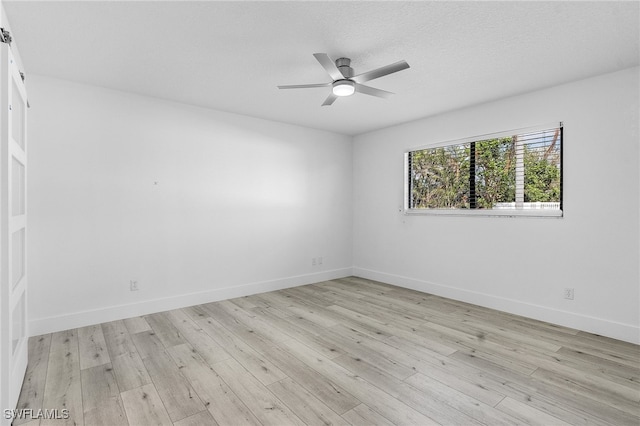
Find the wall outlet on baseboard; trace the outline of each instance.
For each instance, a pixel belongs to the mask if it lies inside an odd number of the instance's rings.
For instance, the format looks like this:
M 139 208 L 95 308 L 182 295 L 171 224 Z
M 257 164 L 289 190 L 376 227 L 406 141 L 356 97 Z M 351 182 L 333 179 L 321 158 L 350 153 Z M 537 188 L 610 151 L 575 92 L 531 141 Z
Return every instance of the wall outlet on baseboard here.
M 565 288 L 564 291 L 564 298 L 570 300 L 574 300 L 574 288 Z
M 130 291 L 139 291 L 138 282 L 134 280 L 130 280 Z

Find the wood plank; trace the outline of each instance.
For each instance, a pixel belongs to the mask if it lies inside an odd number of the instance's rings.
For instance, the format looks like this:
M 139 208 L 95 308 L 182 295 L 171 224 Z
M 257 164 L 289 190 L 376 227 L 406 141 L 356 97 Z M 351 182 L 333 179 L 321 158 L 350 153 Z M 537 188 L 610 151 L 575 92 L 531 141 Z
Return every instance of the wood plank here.
M 419 345 L 401 338 L 394 337 L 386 342 L 401 350 L 408 358 L 403 358 L 404 362 L 410 363 L 415 370 L 426 376 L 439 381 L 463 393 L 487 404 L 493 406 L 503 399 L 508 394 L 513 394 L 521 396 L 529 392 L 534 392 L 533 388 L 522 388 L 514 389 L 509 386 L 509 381 L 505 379 L 491 374 L 487 371 L 425 349 Z M 411 363 L 411 357 L 416 361 Z
M 396 424 L 409 424 L 432 425 L 438 424 L 432 419 L 424 415 L 397 399 L 379 389 L 363 379 L 331 361 L 294 340 L 280 342 L 280 346 L 321 374 L 345 389 L 359 400 Z
M 428 394 L 426 395 L 420 392 L 405 382 L 394 377 L 373 365 L 359 358 L 354 358 L 346 356 L 342 356 L 333 361 L 337 363 L 353 374 L 358 376 L 397 399 L 403 402 L 417 411 L 429 417 L 440 424 L 473 424 L 480 425 L 473 417 L 465 415 L 463 412 L 454 408 L 445 400 Z
M 297 298 L 314 304 L 321 307 L 325 307 L 333 304 L 333 300 L 324 297 L 321 291 L 318 291 L 316 286 L 310 286 L 308 285 L 295 288 L 290 288 L 282 290 L 280 292 L 287 295 L 291 295 Z
M 355 312 L 350 311 L 348 315 L 343 312 L 335 305 L 331 305 L 325 309 L 318 311 L 318 314 L 331 320 L 336 323 L 356 329 L 362 333 L 367 335 L 372 338 L 383 341 L 388 338 L 393 336 L 394 332 L 389 332 L 389 326 L 385 330 L 385 325 Z M 339 309 L 328 309 L 330 308 L 337 308 Z
M 197 305 L 189 307 L 185 308 L 182 308 L 182 311 L 194 321 L 195 321 L 209 317 L 209 313 L 200 305 Z
M 458 350 L 459 345 L 455 344 L 453 345 L 443 339 L 431 336 L 427 337 L 420 331 L 413 327 L 408 327 L 393 325 L 387 322 L 377 320 L 340 306 L 335 305 L 327 308 L 355 322 L 360 326 L 367 327 L 367 324 L 373 324 L 373 329 L 378 329 L 387 334 L 389 339 L 400 337 L 406 340 L 422 346 L 426 349 L 445 355 L 449 355 Z M 385 338 L 385 342 L 390 343 Z
M 482 370 L 485 377 L 495 376 L 499 385 L 495 388 L 504 394 L 572 424 L 583 425 L 611 424 L 615 425 L 624 424 L 633 424 L 640 419 L 605 403 L 590 398 L 586 398 L 566 388 L 562 388 L 550 383 L 528 376 L 524 376 L 481 358 L 477 358 L 471 354 L 456 352 L 449 357 L 455 361 L 461 361 Z
M 367 295 L 386 294 L 397 287 L 372 280 L 363 279 L 358 277 L 352 276 L 350 277 L 341 278 L 330 281 L 327 283 L 341 286 L 346 289 L 357 293 Z
M 15 419 L 12 424 L 20 424 L 24 426 L 39 426 L 41 421 L 40 419 L 31 420 L 29 421 L 28 419 L 26 423 L 17 423 L 15 422 L 19 419 Z M 23 420 L 21 419 L 20 419 L 21 422 Z
M 133 318 L 124 319 L 123 321 L 126 327 L 131 335 L 151 330 L 151 327 L 143 317 L 131 317 Z
M 562 347 L 575 351 L 575 352 L 589 355 L 595 358 L 598 358 L 608 362 L 623 365 L 636 370 L 640 364 L 640 355 L 634 351 L 630 351 L 629 353 L 624 353 L 624 351 L 618 351 L 615 347 L 605 344 L 604 342 L 599 346 L 582 338 L 582 333 L 574 337 L 571 337 L 572 340 L 565 343 Z
M 622 395 L 616 392 L 620 389 L 614 387 L 612 383 L 608 383 L 600 380 L 594 380 L 586 375 L 580 376 L 579 371 L 570 376 L 562 375 L 540 368 L 531 377 L 553 384 L 589 398 L 596 399 L 609 405 L 639 418 L 640 418 L 640 405 L 637 400 L 629 398 L 629 395 Z M 631 393 L 630 398 L 637 398 L 637 393 Z
M 150 377 L 139 354 L 136 350 L 135 352 L 129 352 L 114 358 L 112 360 L 113 371 L 120 391 L 125 391 L 139 387 L 152 382 Z
M 23 384 L 16 408 L 19 409 L 38 409 L 43 407 L 43 400 L 45 388 L 45 382 L 49 358 L 49 354 L 51 343 L 51 334 L 30 337 L 28 343 L 29 346 L 28 351 L 29 360 Z M 17 418 L 12 422 L 16 426 L 27 422 L 29 419 Z
M 250 310 L 258 306 L 252 302 L 248 296 L 239 297 L 239 298 L 230 299 L 229 302 L 230 302 L 245 310 Z
M 315 333 L 310 332 L 296 324 L 296 321 L 287 321 L 282 317 L 276 315 L 266 308 L 259 307 L 252 310 L 254 312 L 265 320 L 270 322 L 289 335 L 322 354 L 328 358 L 334 358 L 344 353 L 338 346 Z
M 358 308 L 342 303 L 341 305 L 334 305 L 327 308 L 327 309 L 335 311 L 345 316 L 364 321 L 365 318 L 375 324 L 376 327 L 389 334 L 402 337 L 408 340 L 412 340 L 420 343 L 431 350 L 445 354 L 450 354 L 464 347 L 454 338 L 431 331 L 421 329 L 417 326 L 413 325 L 409 325 L 389 318 L 380 317 L 376 312 L 369 312 L 367 315 L 367 310 Z
M 114 374 L 121 392 L 151 383 L 151 381 L 133 340 L 124 321 L 114 321 L 102 324 L 103 332 L 110 356 Z M 160 350 L 161 345 L 157 344 L 155 349 Z
M 434 367 L 432 368 L 422 368 L 420 373 L 429 378 L 440 382 L 458 391 L 490 406 L 494 406 L 504 399 L 505 395 L 489 387 L 489 380 L 477 371 L 468 371 L 472 369 L 459 367 L 448 369 Z M 410 383 L 411 377 L 406 381 Z
M 578 330 L 547 322 L 529 319 L 525 317 L 514 315 L 514 318 L 509 323 L 510 329 L 526 329 L 534 332 L 539 335 L 544 334 L 561 337 L 567 337 L 567 335 L 574 336 L 578 334 Z M 487 309 L 487 314 L 491 314 L 494 310 Z
M 110 358 L 110 359 L 133 352 L 137 350 L 132 340 L 129 332 L 125 325 L 124 321 L 115 321 L 104 323 L 101 325 L 104 338 Z
M 183 419 L 177 422 L 174 422 L 174 426 L 201 426 L 205 425 L 210 426 L 218 426 L 218 423 L 214 419 L 211 414 L 207 411 L 203 411 Z
M 392 370 L 388 368 L 391 361 L 404 369 L 399 372 L 410 372 L 412 374 L 417 371 L 421 371 L 425 368 L 431 368 L 430 362 L 425 365 L 424 356 L 399 349 L 396 347 L 387 343 L 365 338 L 360 334 L 352 330 L 345 330 L 339 327 L 334 328 L 337 333 L 342 333 L 346 335 L 351 335 L 352 338 L 357 339 L 362 347 L 362 351 L 368 353 L 374 353 L 375 357 L 360 357 L 363 359 L 370 359 L 378 367 L 386 372 L 392 373 Z M 384 358 L 390 361 L 383 363 L 378 363 L 376 358 Z M 443 359 L 436 353 L 430 355 L 437 360 Z M 406 378 L 404 377 L 396 375 L 397 378 Z
M 362 300 L 373 305 L 379 306 L 388 312 L 392 312 L 398 315 L 402 315 L 406 313 L 410 314 L 412 317 L 421 318 L 427 320 L 433 317 L 434 313 L 429 310 L 427 306 L 411 303 L 400 299 L 390 298 L 386 295 L 369 295 L 362 298 Z
M 242 325 L 245 329 L 244 333 L 238 335 L 241 339 L 246 339 L 248 334 L 256 334 L 266 339 L 273 341 L 285 340 L 291 337 L 275 327 L 264 321 L 251 312 L 240 308 L 228 301 L 222 301 L 204 305 L 212 312 L 212 317 L 231 330 L 233 327 L 234 334 L 238 330 L 237 325 Z M 228 317 L 230 321 L 222 321 Z
M 354 426 L 369 426 L 373 425 L 380 426 L 395 426 L 393 423 L 373 410 L 365 404 L 361 404 L 356 407 L 343 414 L 342 417 Z
M 146 425 L 173 426 L 168 414 L 153 384 L 149 384 L 121 393 L 123 405 L 130 425 Z
M 553 355 L 556 356 L 567 362 L 574 361 L 572 365 L 577 367 L 578 363 L 581 365 L 587 365 L 590 370 L 596 368 L 608 377 L 617 377 L 621 379 L 625 382 L 630 381 L 634 383 L 630 387 L 640 386 L 640 368 L 634 368 L 614 361 L 606 360 L 596 356 L 571 349 L 563 347 Z
M 152 330 L 130 335 L 141 358 L 143 359 L 149 356 L 151 356 L 164 350 L 165 348 L 161 341 L 153 330 Z
M 327 353 L 326 357 L 333 358 L 343 354 L 348 353 L 348 348 L 344 346 L 340 336 L 336 337 L 330 333 L 331 329 L 319 325 L 302 317 L 293 316 L 283 319 L 294 327 L 302 330 L 309 335 L 318 336 L 316 340 L 323 342 L 320 349 L 318 352 L 323 353 Z M 303 342 L 307 340 L 302 336 L 296 340 Z M 312 344 L 311 347 L 316 350 L 313 346 L 319 346 L 316 344 Z
M 289 306 L 294 306 L 294 303 L 284 296 L 279 294 L 278 292 L 271 292 L 267 293 L 263 293 L 254 297 L 262 301 L 270 307 L 278 309 L 285 317 L 289 316 L 294 314 L 288 310 Z
M 216 421 L 221 425 L 234 425 L 238 424 L 260 426 L 260 422 L 224 381 L 200 356 L 189 344 L 173 346 L 167 350 L 184 376 L 188 379 L 208 410 Z
M 474 420 L 482 424 L 493 425 L 516 425 L 520 423 L 518 419 L 513 417 L 507 413 L 498 410 L 493 407 L 482 402 L 427 376 L 418 373 L 404 381 L 419 390 L 421 395 L 429 400 L 439 401 L 468 416 Z
M 296 425 L 303 426 L 304 424 L 297 416 L 259 381 L 238 363 L 232 357 L 214 365 L 213 368 L 233 391 L 263 424 L 286 425 Z
M 263 293 L 258 295 L 251 296 L 251 299 L 256 306 L 256 308 L 251 308 L 252 311 L 256 309 L 262 309 L 267 311 L 280 318 L 285 318 L 292 314 L 286 310 L 279 309 L 276 304 L 266 298 L 262 297 Z
M 305 319 L 314 323 L 322 327 L 327 328 L 338 324 L 337 322 L 317 312 L 321 310 L 317 308 L 301 307 L 290 307 L 289 309 L 297 318 L 301 319 Z
M 162 343 L 165 348 L 185 343 L 187 342 L 179 331 L 165 313 L 158 313 L 156 314 L 148 315 L 144 317 L 151 327 L 155 334 Z
M 496 346 L 491 348 L 485 349 L 470 348 L 458 351 L 457 353 L 464 353 L 470 356 L 487 360 L 525 376 L 532 374 L 538 367 L 533 364 L 520 361 L 514 356 L 510 356 Z
M 531 336 L 530 334 L 512 330 L 507 325 L 511 319 L 503 320 L 496 319 L 497 315 L 491 318 L 485 311 L 482 316 L 467 309 L 463 312 L 456 311 L 450 314 L 438 315 L 434 315 L 429 318 L 428 325 L 435 324 L 441 327 L 445 327 L 478 338 L 472 340 L 479 344 L 487 342 L 491 342 L 509 347 L 518 348 L 522 348 L 528 350 L 551 352 L 557 351 L 562 346 L 555 342 L 542 341 L 536 337 Z
M 144 358 L 143 362 L 150 376 L 171 420 L 177 421 L 206 409 L 205 407 L 192 387 L 188 380 L 185 379 L 177 366 L 166 352 L 164 351 Z
M 582 331 L 577 331 L 576 338 L 586 345 L 590 345 L 595 348 L 599 348 L 606 347 L 608 350 L 621 356 L 640 363 L 640 346 L 632 343 L 619 340 L 608 337 Z
M 545 426 L 550 425 L 565 426 L 569 426 L 569 424 L 555 417 L 549 415 L 543 412 L 525 404 L 508 397 L 507 397 L 496 406 L 497 409 L 508 414 L 523 424 Z
M 283 349 L 278 347 L 272 347 L 266 354 L 275 364 L 291 378 L 302 386 L 326 405 L 338 414 L 342 414 L 360 404 L 360 401 L 330 378 L 322 375 Z
M 78 337 L 75 330 L 69 330 L 51 334 L 51 343 L 44 395 L 42 408 L 61 409 L 67 409 L 69 415 L 67 419 L 42 419 L 41 426 L 84 425 L 84 420 L 82 402 Z
M 181 310 L 174 310 L 166 313 L 169 318 L 181 334 L 202 357 L 205 361 L 211 365 L 230 357 L 230 354 L 211 337 L 205 331 L 202 327 L 195 322 L 186 314 Z
M 384 308 L 378 305 L 368 302 L 363 299 L 358 299 L 357 303 L 343 300 L 344 301 L 337 301 L 333 306 L 340 306 L 368 316 L 372 317 L 380 322 L 394 325 L 398 323 L 410 328 L 418 327 L 422 325 L 428 324 L 428 321 L 424 318 L 410 314 L 406 312 L 401 315 L 391 309 Z
M 110 363 L 110 360 L 105 341 L 100 324 L 79 328 L 77 332 L 78 335 L 80 362 L 81 369 L 89 368 L 109 363 Z
M 325 298 L 329 298 L 334 302 L 341 300 L 349 300 L 354 301 L 360 298 L 366 297 L 366 295 L 355 293 L 336 286 L 331 286 L 331 281 L 320 283 L 315 285 L 324 292 L 323 294 Z
M 267 387 L 282 401 L 307 425 L 313 426 L 336 425 L 348 425 L 347 422 L 309 392 L 290 378 L 286 378 Z
M 538 351 L 515 348 L 510 351 L 518 355 L 521 360 L 537 366 L 537 367 L 584 384 L 588 387 L 605 391 L 636 402 L 640 402 L 640 382 L 631 368 L 607 369 L 605 360 L 600 364 L 591 363 L 565 355 L 557 351 L 548 353 Z M 635 373 L 640 372 L 636 369 Z
M 228 333 L 235 338 L 247 345 L 256 352 L 263 353 L 273 345 L 272 341 L 267 337 L 257 332 L 252 328 L 232 316 L 224 314 L 224 312 L 220 312 L 209 317 L 205 321 L 200 320 L 196 323 L 208 332 L 207 327 L 214 327 L 220 332 Z M 208 326 L 207 322 L 212 322 Z M 215 341 L 215 336 L 211 336 Z
M 116 424 L 125 424 L 127 422 L 120 396 L 120 392 L 110 363 L 81 370 L 82 395 L 84 412 L 84 420 L 86 425 L 101 425 L 108 426 Z
M 273 383 L 286 377 L 282 371 L 265 357 L 214 320 L 210 318 L 206 320 L 200 320 L 198 323 L 206 333 L 223 347 L 226 348 L 226 352 L 230 354 L 238 362 L 255 376 L 259 380 L 266 385 Z
M 411 367 L 404 364 L 395 357 L 389 355 L 396 351 L 394 348 L 382 342 L 370 338 L 354 329 L 338 325 L 330 328 L 330 338 L 339 346 L 346 350 L 349 354 L 367 361 L 386 373 L 402 380 L 414 374 L 415 370 Z M 371 350 L 374 348 L 379 349 L 384 347 L 384 350 Z
M 151 383 L 151 379 L 144 365 L 134 342 L 124 321 L 114 321 L 102 324 L 103 332 L 110 356 L 114 374 L 120 390 L 122 392 Z M 155 350 L 161 350 L 162 345 L 157 342 Z M 143 324 L 147 324 L 145 320 Z

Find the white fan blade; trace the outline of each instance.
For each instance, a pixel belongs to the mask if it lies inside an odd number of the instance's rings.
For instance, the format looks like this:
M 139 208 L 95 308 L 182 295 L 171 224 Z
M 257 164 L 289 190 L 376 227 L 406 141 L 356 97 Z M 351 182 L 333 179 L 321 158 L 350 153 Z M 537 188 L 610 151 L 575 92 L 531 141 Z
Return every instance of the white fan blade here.
M 362 83 L 368 81 L 403 70 L 409 68 L 409 66 L 407 62 L 403 60 L 383 67 L 360 74 L 353 77 L 352 80 L 358 83 Z
M 365 94 L 382 98 L 389 98 L 394 93 L 375 88 L 368 86 L 356 83 L 355 88 L 356 86 L 356 92 Z
M 333 104 L 338 97 L 338 96 L 332 93 L 326 98 L 326 99 L 322 105 L 323 106 L 329 106 Z
M 315 53 L 313 55 L 328 73 L 334 81 L 336 80 L 343 79 L 344 77 L 335 64 L 328 56 L 326 53 Z
M 313 88 L 328 87 L 332 85 L 332 83 L 320 83 L 316 84 L 312 84 L 292 85 L 284 85 L 276 86 L 280 89 L 292 89 L 309 88 Z

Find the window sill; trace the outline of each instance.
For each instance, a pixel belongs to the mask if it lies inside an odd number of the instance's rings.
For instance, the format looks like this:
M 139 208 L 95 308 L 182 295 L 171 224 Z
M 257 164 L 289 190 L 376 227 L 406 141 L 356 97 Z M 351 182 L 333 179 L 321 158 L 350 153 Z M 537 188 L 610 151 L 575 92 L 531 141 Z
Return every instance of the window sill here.
M 429 216 L 467 216 L 490 217 L 531 217 L 554 218 L 563 218 L 563 210 L 525 209 L 479 209 L 475 210 L 451 209 L 404 209 L 404 215 Z

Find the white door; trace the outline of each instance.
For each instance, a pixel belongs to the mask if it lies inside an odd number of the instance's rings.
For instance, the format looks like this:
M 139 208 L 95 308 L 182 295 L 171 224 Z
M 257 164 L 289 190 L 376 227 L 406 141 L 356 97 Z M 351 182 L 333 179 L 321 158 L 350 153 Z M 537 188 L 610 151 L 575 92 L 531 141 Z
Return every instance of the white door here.
M 0 368 L 0 408 L 5 409 L 15 409 L 27 365 L 27 353 L 28 345 L 26 301 L 27 293 L 26 258 L 26 173 L 27 169 L 26 156 L 26 121 L 27 105 L 25 88 L 9 44 L 0 43 L 1 54 L 0 73 L 0 235 Z M 2 420 L 6 422 L 3 411 Z

